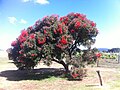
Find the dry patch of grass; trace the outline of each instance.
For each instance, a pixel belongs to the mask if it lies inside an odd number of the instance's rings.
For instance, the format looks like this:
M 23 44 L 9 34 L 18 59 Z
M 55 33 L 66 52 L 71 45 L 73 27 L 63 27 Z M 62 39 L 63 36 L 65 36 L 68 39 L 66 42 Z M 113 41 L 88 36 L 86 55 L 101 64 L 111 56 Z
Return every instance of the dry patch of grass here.
M 25 71 L 19 71 L 12 62 L 12 61 L 7 59 L 6 57 L 2 57 L 1 59 L 0 57 L 0 90 L 36 90 L 72 90 L 119 90 L 120 88 L 120 76 L 119 67 L 115 68 L 109 68 L 106 66 L 110 65 L 114 65 L 113 63 L 109 64 L 107 63 L 105 67 L 105 63 L 101 62 L 100 64 L 104 67 L 98 67 L 88 68 L 88 73 L 87 77 L 86 77 L 81 81 L 70 81 L 65 78 L 64 78 L 61 76 L 62 70 L 61 68 L 64 68 L 60 65 L 55 63 L 50 67 L 48 67 L 42 64 L 39 64 L 39 66 L 35 68 L 36 69 L 31 72 L 33 73 L 28 73 Z M 98 74 L 97 76 L 96 70 L 100 70 L 101 75 L 103 80 L 103 86 L 100 86 L 99 81 Z M 102 63 L 104 64 L 101 64 Z

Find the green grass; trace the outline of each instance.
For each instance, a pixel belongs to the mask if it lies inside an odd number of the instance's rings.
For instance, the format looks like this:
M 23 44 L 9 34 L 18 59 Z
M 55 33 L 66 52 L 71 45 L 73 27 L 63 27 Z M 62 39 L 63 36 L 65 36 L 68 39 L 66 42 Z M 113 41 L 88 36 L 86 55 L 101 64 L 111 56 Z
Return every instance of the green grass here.
M 47 82 L 45 81 L 52 82 L 59 80 L 64 80 L 66 78 L 62 78 L 53 76 L 49 78 L 48 78 L 42 81 L 44 81 Z

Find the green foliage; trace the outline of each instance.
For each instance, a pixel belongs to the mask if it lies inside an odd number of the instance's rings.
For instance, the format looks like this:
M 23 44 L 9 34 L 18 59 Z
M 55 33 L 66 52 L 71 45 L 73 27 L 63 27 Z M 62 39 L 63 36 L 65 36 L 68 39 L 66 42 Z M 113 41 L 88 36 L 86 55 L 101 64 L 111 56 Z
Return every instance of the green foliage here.
M 116 54 L 104 53 L 103 52 L 101 58 L 104 59 L 117 59 L 118 55 Z

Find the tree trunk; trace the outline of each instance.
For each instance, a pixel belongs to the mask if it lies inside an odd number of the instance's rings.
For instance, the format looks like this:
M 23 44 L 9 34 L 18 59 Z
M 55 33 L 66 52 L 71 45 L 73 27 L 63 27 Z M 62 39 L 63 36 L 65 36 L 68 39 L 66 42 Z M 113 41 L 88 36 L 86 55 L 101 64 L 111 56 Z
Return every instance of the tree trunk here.
M 54 61 L 60 64 L 62 64 L 66 72 L 69 72 L 68 64 L 64 64 L 66 63 L 63 61 L 59 61 L 54 59 L 51 61 Z
M 61 64 L 63 65 L 66 72 L 70 72 L 69 71 L 68 65 L 63 62 Z

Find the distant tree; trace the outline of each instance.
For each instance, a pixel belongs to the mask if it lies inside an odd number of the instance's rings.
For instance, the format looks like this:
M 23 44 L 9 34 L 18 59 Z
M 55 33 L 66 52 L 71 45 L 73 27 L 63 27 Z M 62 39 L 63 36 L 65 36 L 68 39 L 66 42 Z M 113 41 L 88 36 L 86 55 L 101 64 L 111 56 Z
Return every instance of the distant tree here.
M 109 49 L 108 52 L 117 53 L 119 53 L 120 52 L 120 48 L 111 48 L 113 49 Z

